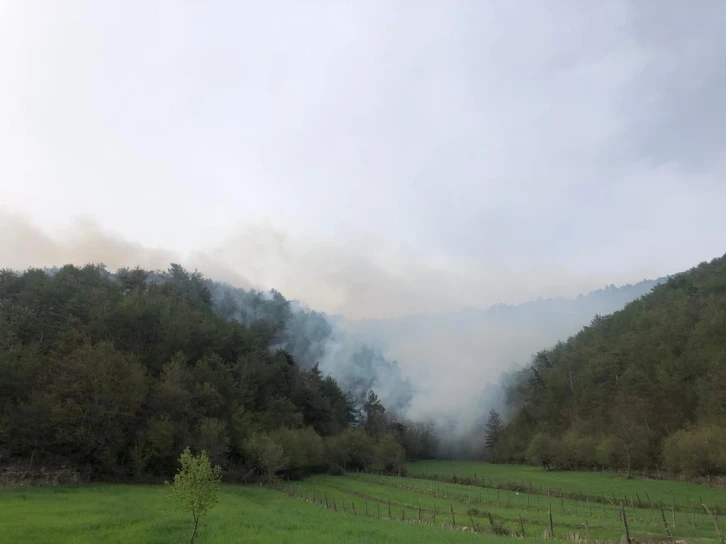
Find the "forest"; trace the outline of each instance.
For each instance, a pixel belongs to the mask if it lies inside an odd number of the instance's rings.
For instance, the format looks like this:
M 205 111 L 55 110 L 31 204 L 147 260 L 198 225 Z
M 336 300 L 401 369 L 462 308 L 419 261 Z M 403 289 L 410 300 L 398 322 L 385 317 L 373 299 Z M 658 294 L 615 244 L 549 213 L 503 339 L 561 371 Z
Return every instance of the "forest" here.
M 489 441 L 491 457 L 500 461 L 529 463 L 557 469 L 613 469 L 627 472 L 660 470 L 696 476 L 726 473 L 726 304 L 726 260 L 724 256 L 672 277 L 610 316 L 596 316 L 590 325 L 566 341 L 534 355 L 530 364 L 518 372 L 508 390 L 509 420 L 503 427 L 493 420 L 495 441 Z
M 125 268 L 111 274 L 103 265 L 69 266 L 49 270 L 0 271 L 0 458 L 3 466 L 68 467 L 85 479 L 156 480 L 172 475 L 179 453 L 187 446 L 208 452 L 230 481 L 264 480 L 280 476 L 295 478 L 316 472 L 338 473 L 374 468 L 391 473 L 403 473 L 405 461 L 436 458 L 445 452 L 433 424 L 403 419 L 411 390 L 395 364 L 371 348 L 339 338 L 325 315 L 303 309 L 277 292 L 261 293 L 218 284 L 174 264 L 164 272 Z M 473 457 L 499 462 L 535 464 L 550 469 L 580 470 L 663 471 L 700 477 L 726 472 L 726 256 L 668 279 L 612 315 L 596 317 L 576 335 L 534 355 L 530 363 L 514 373 L 507 390 L 507 408 L 491 412 L 474 431 L 483 446 Z M 384 402 L 375 389 L 386 386 L 392 403 Z M 335 379 L 320 368 L 336 368 Z M 325 349 L 332 340 L 337 349 Z
M 5 465 L 70 467 L 84 479 L 161 479 L 173 474 L 179 454 L 186 446 L 207 451 L 231 481 L 262 480 L 277 476 L 299 477 L 312 472 L 362 470 L 374 465 L 381 470 L 401 473 L 404 460 L 431 457 L 436 448 L 431 427 L 398 420 L 371 389 L 364 392 L 361 384 L 345 389 L 313 362 L 301 367 L 281 336 L 290 303 L 278 294 L 250 294 L 250 304 L 240 308 L 229 290 L 218 290 L 198 272 L 190 272 L 175 264 L 162 273 L 128 268 L 111 274 L 103 265 L 67 266 L 54 270 L 0 271 L 0 457 Z M 246 318 L 237 314 L 246 308 Z

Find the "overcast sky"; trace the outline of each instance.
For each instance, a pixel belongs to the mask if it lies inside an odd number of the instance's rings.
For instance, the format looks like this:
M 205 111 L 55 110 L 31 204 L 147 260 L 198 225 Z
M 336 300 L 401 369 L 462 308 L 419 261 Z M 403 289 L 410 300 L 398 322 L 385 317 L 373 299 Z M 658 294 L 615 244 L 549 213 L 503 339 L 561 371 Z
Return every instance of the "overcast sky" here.
M 0 267 L 104 260 L 110 266 L 142 264 L 157 267 L 174 258 L 242 286 L 274 287 L 319 309 L 357 317 L 435 312 L 552 295 L 572 295 L 595 288 L 679 271 L 726 252 L 726 4 L 722 0 L 552 1 L 257 1 L 201 2 L 0 0 Z

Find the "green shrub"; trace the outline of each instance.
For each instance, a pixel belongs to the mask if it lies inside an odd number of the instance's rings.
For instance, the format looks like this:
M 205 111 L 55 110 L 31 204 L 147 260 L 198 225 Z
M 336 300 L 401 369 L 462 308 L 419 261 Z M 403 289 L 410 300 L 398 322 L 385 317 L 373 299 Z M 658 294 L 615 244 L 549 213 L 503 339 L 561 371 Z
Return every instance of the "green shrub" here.
M 528 462 L 532 464 L 541 466 L 545 468 L 552 468 L 556 466 L 560 456 L 559 444 L 556 439 L 544 433 L 536 433 L 529 444 L 525 456 Z
M 278 472 L 282 471 L 287 466 L 288 460 L 286 457 L 282 446 L 272 437 L 265 433 L 256 433 L 246 440 L 244 444 L 244 450 L 248 462 L 256 473 L 268 479 L 274 479 Z
M 337 465 L 345 470 L 353 471 L 366 469 L 373 463 L 375 456 L 375 445 L 371 436 L 362 429 L 354 428 L 349 428 L 338 435 L 329 438 L 326 445 L 326 456 L 329 465 Z
M 282 429 L 274 433 L 272 437 L 282 448 L 287 463 L 285 467 L 286 474 L 294 478 L 298 478 L 310 473 L 321 470 L 325 465 L 324 446 L 322 440 L 312 427 L 302 429 Z
M 405 458 L 405 450 L 396 440 L 393 434 L 387 433 L 380 437 L 375 448 L 375 456 L 376 462 L 380 465 L 384 472 L 401 475 L 405 470 L 404 466 Z
M 674 433 L 665 440 L 663 447 L 663 460 L 666 469 L 672 472 L 679 472 L 691 476 L 726 473 L 726 429 L 714 424 L 696 427 L 690 430 L 681 430 Z

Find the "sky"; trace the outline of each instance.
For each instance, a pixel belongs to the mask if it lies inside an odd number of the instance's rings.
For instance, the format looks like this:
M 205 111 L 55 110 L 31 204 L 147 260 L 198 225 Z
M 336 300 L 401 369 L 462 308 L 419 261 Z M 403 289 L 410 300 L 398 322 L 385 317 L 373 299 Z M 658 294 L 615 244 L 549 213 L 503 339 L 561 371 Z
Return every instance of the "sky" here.
M 612 283 L 633 282 L 683 270 L 726 252 L 726 33 L 726 4 L 719 0 L 555 1 L 206 1 L 87 1 L 0 0 L 0 266 L 19 267 L 104 261 L 108 266 L 165 267 L 171 260 L 198 268 L 206 275 L 245 287 L 274 288 L 319 310 L 356 318 L 427 314 L 549 296 L 571 296 Z

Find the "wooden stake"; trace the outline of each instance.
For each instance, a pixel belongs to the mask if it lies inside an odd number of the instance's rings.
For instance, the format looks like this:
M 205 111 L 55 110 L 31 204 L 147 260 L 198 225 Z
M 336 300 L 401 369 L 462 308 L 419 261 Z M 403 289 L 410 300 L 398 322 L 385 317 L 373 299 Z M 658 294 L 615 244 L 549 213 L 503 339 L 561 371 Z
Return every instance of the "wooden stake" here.
M 351 500 L 352 509 L 354 516 L 357 516 L 357 513 L 355 507 L 355 503 L 352 501 Z
M 456 527 L 455 522 L 455 518 L 454 514 L 453 503 L 450 508 L 451 508 L 452 523 L 452 527 L 454 528 Z
M 672 507 L 672 518 L 673 526 L 675 529 L 676 525 L 675 510 L 675 504 L 673 504 Z
M 585 525 L 587 542 L 589 543 L 591 542 L 591 538 L 589 526 L 587 519 L 585 519 Z
M 656 521 L 655 516 L 655 512 L 653 503 L 649 496 L 649 495 L 646 490 L 646 492 L 645 493 L 650 505 L 652 515 L 652 519 L 654 523 Z
M 724 539 L 721 534 L 720 531 L 718 523 L 718 519 L 713 515 L 706 505 L 702 502 L 702 506 L 706 512 L 711 518 L 713 522 L 715 530 L 721 544 L 724 544 Z
M 548 509 L 549 523 L 550 539 L 554 539 L 554 530 L 552 514 L 552 511 L 551 504 Z
M 666 533 L 670 542 L 673 543 L 673 538 L 668 526 L 663 508 L 661 506 L 661 510 L 662 518 L 663 522 Z
M 526 536 L 523 521 L 521 514 L 520 512 L 519 517 L 519 519 L 522 537 L 525 538 L 526 538 Z
M 627 543 L 630 544 L 631 542 L 625 508 L 621 502 L 620 506 L 623 525 L 624 525 L 626 540 Z

